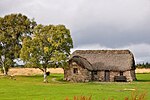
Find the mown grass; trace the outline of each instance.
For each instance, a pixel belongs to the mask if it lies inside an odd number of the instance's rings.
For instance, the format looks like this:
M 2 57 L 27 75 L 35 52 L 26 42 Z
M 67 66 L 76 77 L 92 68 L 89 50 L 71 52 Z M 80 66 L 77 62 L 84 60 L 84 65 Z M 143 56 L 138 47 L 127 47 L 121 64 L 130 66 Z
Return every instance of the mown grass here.
M 11 79 L 8 77 L 6 77 L 0 76 L 0 100 L 65 100 L 66 96 L 68 98 L 72 98 L 75 96 L 88 96 L 86 97 L 92 96 L 92 100 L 107 100 L 112 98 L 115 100 L 124 100 L 125 97 L 130 97 L 132 92 L 135 91 L 138 93 L 146 92 L 146 100 L 150 100 L 150 73 L 148 74 L 137 74 L 137 79 L 139 80 L 134 82 L 128 83 L 109 83 L 100 82 L 80 83 L 72 83 L 63 81 L 63 75 L 61 74 L 50 74 L 52 75 L 48 77 L 49 83 L 43 83 L 43 77 L 42 75 L 32 76 L 15 76 L 15 79 Z

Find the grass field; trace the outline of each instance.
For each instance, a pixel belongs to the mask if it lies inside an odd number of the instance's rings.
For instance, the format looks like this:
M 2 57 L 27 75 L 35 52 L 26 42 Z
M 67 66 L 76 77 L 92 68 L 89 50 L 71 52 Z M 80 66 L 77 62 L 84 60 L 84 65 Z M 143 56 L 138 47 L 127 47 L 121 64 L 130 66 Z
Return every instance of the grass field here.
M 92 100 L 108 100 L 108 98 L 114 98 L 114 100 L 123 100 L 125 96 L 126 97 L 130 97 L 131 94 L 135 89 L 137 93 L 147 92 L 146 93 L 146 100 L 150 100 L 150 73 L 148 74 L 137 74 L 137 79 L 139 80 L 134 82 L 128 83 L 113 83 L 107 82 L 109 83 L 100 82 L 80 83 L 71 83 L 63 81 L 63 74 L 51 74 L 51 76 L 49 76 L 49 83 L 42 83 L 43 79 L 43 76 L 38 75 L 36 76 L 15 76 L 15 78 L 16 80 L 6 77 L 0 76 L 0 100 L 65 100 L 66 97 L 70 98 L 70 100 L 73 100 L 73 96 L 92 96 Z

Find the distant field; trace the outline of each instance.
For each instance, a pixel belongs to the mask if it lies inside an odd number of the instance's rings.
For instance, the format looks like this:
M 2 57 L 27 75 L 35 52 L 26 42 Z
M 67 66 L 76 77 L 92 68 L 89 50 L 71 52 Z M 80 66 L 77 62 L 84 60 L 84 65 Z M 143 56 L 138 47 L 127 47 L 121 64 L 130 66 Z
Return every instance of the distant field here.
M 40 69 L 36 68 L 10 68 L 8 74 L 11 75 L 24 75 L 28 76 L 35 75 L 43 74 L 43 73 Z M 64 72 L 62 68 L 50 68 L 46 71 L 50 71 L 52 73 L 64 73 Z M 1 71 L 0 74 L 1 75 L 2 75 Z
M 36 68 L 37 69 L 33 68 L 13 68 L 9 69 L 9 70 L 8 74 L 11 75 L 28 75 L 26 76 L 30 75 L 28 76 L 35 75 L 43 74 L 43 73 L 40 69 Z M 61 68 L 49 68 L 48 71 L 50 71 L 52 73 L 64 73 L 63 69 Z M 150 73 L 150 69 L 143 69 L 145 68 L 139 69 L 137 67 L 136 72 L 137 73 Z M 1 71 L 0 74 L 1 75 L 2 75 Z
M 130 97 L 130 96 L 133 91 L 137 91 L 138 93 L 147 92 L 147 99 L 145 100 L 150 100 L 150 73 L 148 74 L 137 74 L 137 79 L 139 80 L 134 82 L 128 83 L 107 83 L 102 82 L 80 83 L 71 83 L 63 81 L 63 74 L 51 74 L 48 79 L 49 79 L 49 83 L 42 83 L 43 79 L 43 76 L 39 75 L 33 76 L 17 76 L 13 77 L 16 79 L 11 79 L 7 77 L 0 76 L 0 100 L 63 100 L 67 97 L 72 99 L 69 100 L 72 100 L 73 96 L 82 96 L 80 95 L 88 96 L 92 96 L 92 100 L 104 100 L 104 98 L 107 100 L 109 99 L 107 98 L 114 98 L 114 100 L 123 100 L 125 96 L 126 97 Z
M 136 68 L 135 72 L 138 73 L 150 73 L 150 68 Z

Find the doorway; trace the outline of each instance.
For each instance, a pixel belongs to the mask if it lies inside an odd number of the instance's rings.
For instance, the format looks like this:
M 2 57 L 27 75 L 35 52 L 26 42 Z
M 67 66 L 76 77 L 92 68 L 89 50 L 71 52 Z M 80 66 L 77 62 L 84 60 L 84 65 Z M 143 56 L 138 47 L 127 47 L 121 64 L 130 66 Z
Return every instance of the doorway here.
M 105 70 L 105 71 L 104 75 L 105 73 L 104 77 L 104 81 L 109 82 L 110 80 L 110 71 L 109 70 Z
M 97 71 L 93 71 L 91 72 L 92 76 L 91 74 L 92 78 L 91 76 L 92 80 L 93 81 L 98 81 Z

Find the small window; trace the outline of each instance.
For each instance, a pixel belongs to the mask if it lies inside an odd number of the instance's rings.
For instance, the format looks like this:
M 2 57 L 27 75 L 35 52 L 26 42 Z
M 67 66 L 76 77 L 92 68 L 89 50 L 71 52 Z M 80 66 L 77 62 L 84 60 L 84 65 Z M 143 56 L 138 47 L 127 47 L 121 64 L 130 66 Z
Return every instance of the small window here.
M 120 76 L 123 76 L 123 72 L 120 72 Z
M 93 71 L 93 74 L 96 75 L 97 75 L 97 71 Z
M 78 73 L 78 69 L 76 68 L 74 68 L 73 71 L 74 74 L 77 74 Z

